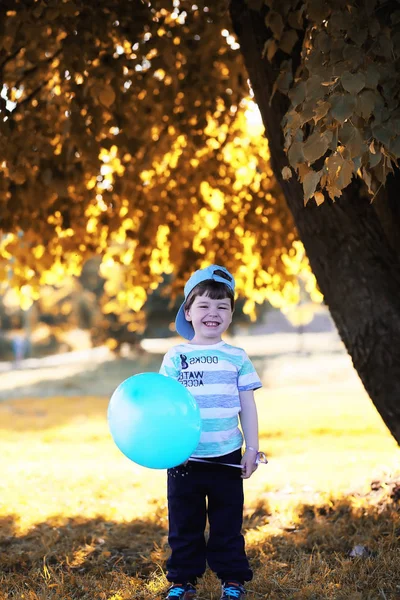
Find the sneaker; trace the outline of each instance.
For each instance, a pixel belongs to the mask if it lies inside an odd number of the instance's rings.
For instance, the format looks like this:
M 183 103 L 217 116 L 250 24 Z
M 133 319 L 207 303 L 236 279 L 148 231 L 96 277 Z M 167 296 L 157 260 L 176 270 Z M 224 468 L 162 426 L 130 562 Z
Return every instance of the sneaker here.
M 224 582 L 222 588 L 222 594 L 220 600 L 243 600 L 246 593 L 244 587 L 240 583 L 236 582 Z
M 196 600 L 196 590 L 194 586 L 188 583 L 184 585 L 182 584 L 173 584 L 169 589 L 165 600 Z

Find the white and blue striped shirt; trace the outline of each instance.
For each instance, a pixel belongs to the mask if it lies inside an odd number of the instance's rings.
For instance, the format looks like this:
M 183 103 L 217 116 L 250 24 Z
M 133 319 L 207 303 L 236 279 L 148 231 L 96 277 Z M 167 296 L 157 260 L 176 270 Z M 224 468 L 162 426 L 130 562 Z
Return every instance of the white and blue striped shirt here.
M 262 384 L 252 363 L 244 350 L 233 346 L 222 341 L 208 346 L 183 343 L 173 347 L 165 355 L 160 369 L 160 373 L 175 379 L 184 385 L 193 395 L 200 409 L 202 421 L 202 430 L 200 442 L 192 456 L 196 457 L 213 457 L 225 455 L 242 447 L 243 437 L 238 425 L 238 416 L 241 409 L 239 392 L 259 389 Z

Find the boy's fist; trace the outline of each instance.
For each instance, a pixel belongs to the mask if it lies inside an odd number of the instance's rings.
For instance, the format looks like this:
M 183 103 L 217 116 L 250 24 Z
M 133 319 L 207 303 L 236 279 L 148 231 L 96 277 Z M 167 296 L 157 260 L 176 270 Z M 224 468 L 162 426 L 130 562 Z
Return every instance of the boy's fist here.
M 242 478 L 249 478 L 256 469 L 257 469 L 258 465 L 256 461 L 257 457 L 257 451 L 250 449 L 246 449 L 241 461 L 243 468 L 242 474 Z

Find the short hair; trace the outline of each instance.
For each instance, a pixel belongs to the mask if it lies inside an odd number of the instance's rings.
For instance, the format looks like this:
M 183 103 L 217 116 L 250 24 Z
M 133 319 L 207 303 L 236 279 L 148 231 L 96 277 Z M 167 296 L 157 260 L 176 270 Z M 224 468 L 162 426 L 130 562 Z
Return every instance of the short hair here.
M 231 309 L 234 310 L 235 301 L 234 300 L 234 291 L 224 283 L 210 279 L 202 282 L 195 286 L 186 299 L 184 309 L 189 310 L 193 303 L 196 297 L 205 295 L 212 299 L 223 299 L 228 298 L 231 303 Z

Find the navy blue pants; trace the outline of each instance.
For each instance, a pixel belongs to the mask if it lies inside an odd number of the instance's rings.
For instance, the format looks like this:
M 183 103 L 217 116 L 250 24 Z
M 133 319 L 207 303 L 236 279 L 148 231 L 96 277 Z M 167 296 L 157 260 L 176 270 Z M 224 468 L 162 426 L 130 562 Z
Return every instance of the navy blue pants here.
M 243 583 L 252 579 L 252 573 L 246 556 L 243 536 L 241 532 L 243 516 L 243 482 L 240 468 L 221 466 L 218 462 L 240 464 L 242 451 L 238 450 L 227 455 L 211 459 L 212 464 L 197 463 L 189 461 L 185 466 L 181 466 L 168 470 L 169 543 L 171 550 L 171 555 L 167 562 L 167 579 L 172 582 L 193 582 L 205 572 L 206 562 L 222 581 L 233 580 Z M 207 516 L 210 530 L 208 541 L 204 538 Z

